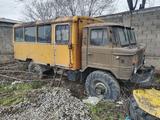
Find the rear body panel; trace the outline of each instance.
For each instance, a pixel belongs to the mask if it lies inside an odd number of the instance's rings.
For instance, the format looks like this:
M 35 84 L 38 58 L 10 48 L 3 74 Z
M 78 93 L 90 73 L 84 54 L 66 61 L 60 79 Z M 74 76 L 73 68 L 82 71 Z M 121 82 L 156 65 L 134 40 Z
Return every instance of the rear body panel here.
M 19 42 L 15 42 L 14 45 L 14 55 L 15 59 L 24 60 L 24 62 L 27 58 L 31 58 L 35 61 L 33 62 L 44 64 L 42 63 L 53 64 L 54 62 L 54 56 L 53 52 L 54 50 L 54 46 L 51 44 L 39 44 L 33 43 Z
M 41 43 L 37 42 L 37 37 L 35 42 L 24 42 L 26 41 L 20 42 L 16 42 L 14 39 L 14 55 L 15 59 L 22 60 L 26 61 L 24 60 L 30 59 L 34 61 L 35 63 L 44 64 L 48 64 L 52 66 L 59 66 L 63 67 L 67 69 L 77 70 L 81 68 L 81 48 L 82 30 L 84 25 L 94 23 L 101 22 L 100 20 L 92 18 L 86 17 L 80 17 L 76 16 L 72 17 L 69 17 L 59 18 L 55 20 L 47 22 L 47 23 L 40 22 L 32 23 L 32 25 L 28 23 L 26 24 L 21 24 L 15 25 L 15 29 L 19 27 L 36 26 L 36 30 L 38 25 L 50 24 L 52 26 L 51 39 L 51 43 Z M 64 24 L 68 24 L 70 27 L 69 42 L 66 44 L 56 44 L 55 39 L 56 39 L 55 32 L 56 25 L 62 25 Z M 69 49 L 69 45 L 71 46 Z

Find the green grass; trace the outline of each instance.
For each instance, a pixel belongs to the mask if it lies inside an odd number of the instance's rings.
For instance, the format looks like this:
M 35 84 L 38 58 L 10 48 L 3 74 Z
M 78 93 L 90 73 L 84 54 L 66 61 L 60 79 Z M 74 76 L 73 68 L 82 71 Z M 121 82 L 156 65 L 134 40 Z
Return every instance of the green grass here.
M 26 94 L 30 91 L 34 89 L 38 89 L 42 87 L 45 84 L 41 82 L 32 82 L 30 83 L 21 83 L 15 84 L 13 85 L 8 83 L 2 84 L 0 84 L 0 106 L 8 106 L 17 104 L 21 102 L 22 102 L 27 99 L 26 96 Z
M 101 102 L 99 103 L 95 106 L 88 104 L 86 105 L 88 106 L 91 113 L 91 116 L 93 120 L 122 120 L 126 119 L 124 117 L 124 113 L 121 112 L 118 107 L 115 106 L 115 103 L 109 102 Z
M 9 106 L 15 104 L 17 104 L 23 101 L 24 101 L 25 98 L 23 97 L 25 96 L 17 95 L 15 96 L 4 97 L 0 99 L 0 105 L 5 106 Z

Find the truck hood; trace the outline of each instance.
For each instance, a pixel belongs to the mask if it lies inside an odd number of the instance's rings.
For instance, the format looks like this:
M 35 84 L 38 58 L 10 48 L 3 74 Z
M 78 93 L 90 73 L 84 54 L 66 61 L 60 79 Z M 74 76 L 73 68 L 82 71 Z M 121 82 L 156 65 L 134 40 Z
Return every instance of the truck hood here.
M 113 52 L 112 50 L 113 54 L 118 55 L 134 55 L 138 53 L 143 53 L 143 55 L 146 48 L 146 45 L 144 44 L 140 44 L 136 46 L 131 46 L 119 48 L 113 48 Z

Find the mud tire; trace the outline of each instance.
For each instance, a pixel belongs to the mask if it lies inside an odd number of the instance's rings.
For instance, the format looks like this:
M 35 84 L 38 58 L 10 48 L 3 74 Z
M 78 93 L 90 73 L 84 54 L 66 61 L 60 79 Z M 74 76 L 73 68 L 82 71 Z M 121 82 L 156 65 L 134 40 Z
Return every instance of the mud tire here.
M 120 94 L 120 88 L 119 84 L 116 80 L 111 74 L 101 71 L 95 71 L 91 73 L 90 73 L 87 78 L 85 83 L 85 87 L 86 91 L 89 96 L 97 96 L 99 97 L 96 92 L 96 86 L 94 86 L 98 83 L 102 83 L 105 87 L 107 92 L 106 92 L 101 96 L 105 99 L 107 99 L 115 101 L 119 98 Z
M 29 66 L 30 61 L 17 61 L 18 65 L 18 69 L 20 70 L 24 70 L 24 71 L 28 69 L 28 64 Z
M 30 62 L 28 66 L 28 70 L 29 72 L 37 74 L 37 77 L 41 79 L 43 78 L 43 70 L 42 66 L 33 62 Z

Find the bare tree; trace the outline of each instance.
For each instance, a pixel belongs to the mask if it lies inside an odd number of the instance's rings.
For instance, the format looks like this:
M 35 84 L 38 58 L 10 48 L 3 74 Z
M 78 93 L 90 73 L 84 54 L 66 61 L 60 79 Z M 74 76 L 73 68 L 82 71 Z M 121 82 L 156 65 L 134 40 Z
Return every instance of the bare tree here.
M 155 3 L 155 0 L 127 0 L 129 8 L 131 11 L 135 10 L 136 8 L 143 9 L 147 7 L 153 7 Z
M 76 15 L 91 16 L 96 16 L 100 15 L 105 14 L 110 11 L 113 11 L 114 9 L 114 2 L 117 0 L 18 0 L 18 1 L 23 3 L 25 7 L 24 14 L 28 21 L 29 20 L 38 20 L 38 19 L 42 20 L 46 20 L 60 16 L 72 16 Z
M 55 9 L 55 3 L 54 5 L 52 0 L 35 0 L 29 1 L 31 0 L 24 0 L 26 1 L 21 0 L 22 3 L 23 1 L 24 7 L 25 8 L 23 12 L 26 20 L 29 21 L 41 20 L 45 20 L 53 18 L 56 16 L 57 16 L 57 11 Z
M 113 10 L 113 4 L 115 0 L 60 0 L 62 1 L 56 0 L 56 4 L 60 7 L 63 9 L 61 10 L 65 10 L 65 14 L 64 11 L 62 14 L 64 13 L 64 15 L 68 15 L 72 16 L 77 15 L 94 16 L 101 15 L 106 12 L 111 10 L 111 7 Z

